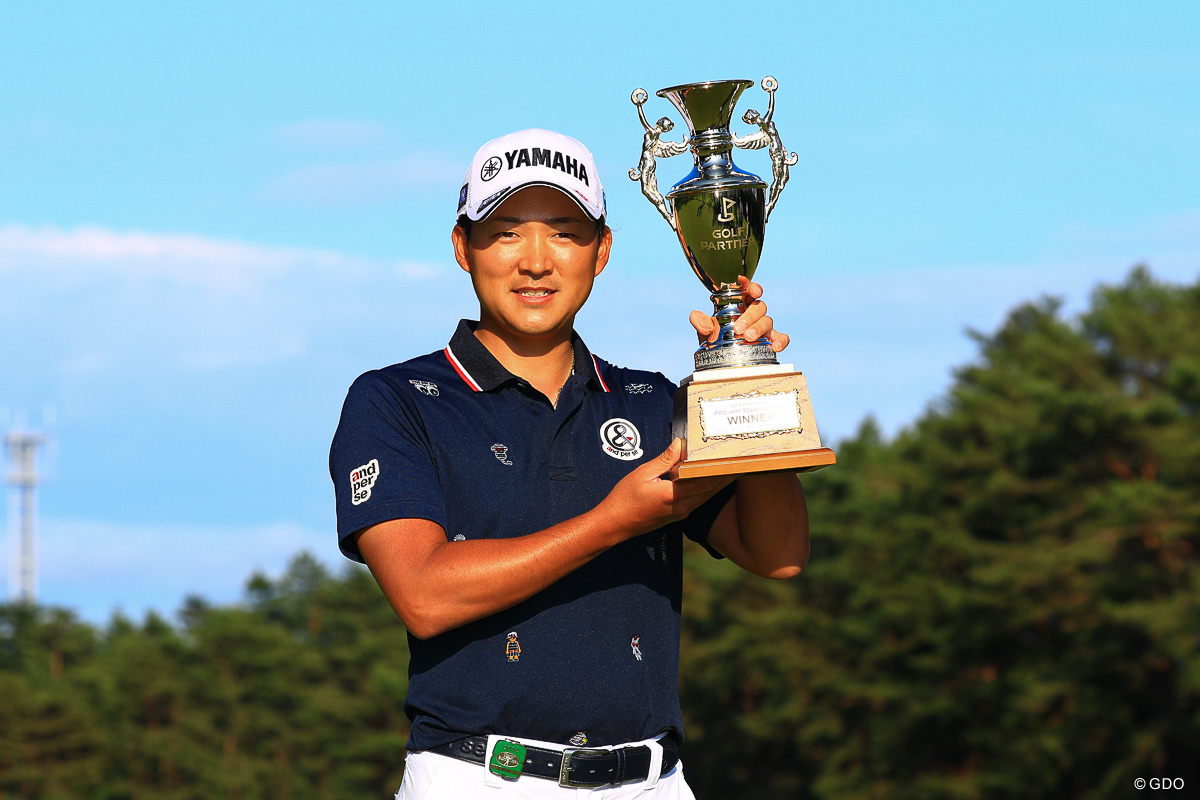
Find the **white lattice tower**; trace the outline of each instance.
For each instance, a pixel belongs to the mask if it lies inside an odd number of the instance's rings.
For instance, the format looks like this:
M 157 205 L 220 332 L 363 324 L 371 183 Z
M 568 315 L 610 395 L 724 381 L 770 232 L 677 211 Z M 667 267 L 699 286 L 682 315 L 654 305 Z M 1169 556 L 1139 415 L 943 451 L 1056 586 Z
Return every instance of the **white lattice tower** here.
M 39 433 L 16 430 L 6 433 L 4 440 L 10 471 L 6 480 L 16 494 L 17 522 L 17 535 L 19 539 L 16 598 L 23 602 L 36 603 L 36 554 L 35 545 L 36 523 L 36 487 L 40 479 L 36 465 L 37 450 L 45 441 L 45 437 Z

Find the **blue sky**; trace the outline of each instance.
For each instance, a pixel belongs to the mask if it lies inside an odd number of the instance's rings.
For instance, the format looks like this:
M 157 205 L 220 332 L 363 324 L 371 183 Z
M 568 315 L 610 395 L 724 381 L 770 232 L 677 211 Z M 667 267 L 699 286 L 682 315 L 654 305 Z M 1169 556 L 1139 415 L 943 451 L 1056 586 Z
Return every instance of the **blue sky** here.
M 638 162 L 641 130 L 628 94 L 696 80 L 776 76 L 778 130 L 801 159 L 771 219 L 758 276 L 779 327 L 794 336 L 787 358 L 807 374 L 822 435 L 833 443 L 873 414 L 889 434 L 912 422 L 975 353 L 965 329 L 991 330 L 1016 302 L 1054 293 L 1077 311 L 1097 283 L 1118 281 L 1139 261 L 1164 279 L 1192 283 L 1200 272 L 1200 7 L 1193 3 L 695 3 L 682 6 L 463 3 L 453 7 L 392 3 L 89 4 L 0 2 L 0 426 L 51 427 L 55 442 L 43 459 L 50 477 L 40 491 L 39 598 L 102 622 L 117 607 L 135 618 L 151 607 L 170 614 L 187 592 L 233 602 L 253 569 L 275 573 L 302 547 L 336 566 L 332 496 L 324 459 L 345 388 L 362 371 L 436 349 L 476 306 L 448 245 L 457 192 L 472 153 L 483 140 L 523 127 L 554 127 L 589 143 L 605 182 L 617 247 L 577 325 L 593 349 L 616 363 L 685 375 L 693 347 L 685 316 L 707 301 L 670 231 L 624 173 Z M 681 156 L 658 164 L 664 185 L 687 173 Z M 743 153 L 739 165 L 769 174 L 763 153 Z M 754 87 L 738 108 L 764 108 L 764 95 Z M 650 118 L 677 113 L 652 95 Z

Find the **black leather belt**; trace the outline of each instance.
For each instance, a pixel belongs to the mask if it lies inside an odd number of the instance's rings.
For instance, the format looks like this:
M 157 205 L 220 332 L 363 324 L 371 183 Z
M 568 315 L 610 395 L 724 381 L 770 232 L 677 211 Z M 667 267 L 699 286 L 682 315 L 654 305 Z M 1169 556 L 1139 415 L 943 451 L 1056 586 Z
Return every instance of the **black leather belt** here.
M 524 745 L 525 759 L 519 774 L 554 780 L 564 787 L 594 788 L 648 779 L 651 763 L 651 748 L 645 745 L 632 745 L 608 750 L 568 747 L 560 750 Z M 449 756 L 483 766 L 488 765 L 487 736 L 473 736 L 429 749 L 428 752 Z M 663 747 L 663 757 L 660 776 L 668 773 L 679 761 L 677 744 L 671 736 L 659 740 Z

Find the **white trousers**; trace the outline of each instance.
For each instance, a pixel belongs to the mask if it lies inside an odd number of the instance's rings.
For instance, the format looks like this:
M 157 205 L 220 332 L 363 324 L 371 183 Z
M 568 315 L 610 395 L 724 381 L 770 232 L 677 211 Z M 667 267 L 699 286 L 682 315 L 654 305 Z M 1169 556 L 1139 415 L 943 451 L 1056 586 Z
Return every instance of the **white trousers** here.
M 395 800 L 524 800 L 573 800 L 585 798 L 589 800 L 696 800 L 685 781 L 681 762 L 657 781 L 649 780 L 599 788 L 566 788 L 551 780 L 530 776 L 521 776 L 514 780 L 503 779 L 491 773 L 485 766 L 434 753 L 425 752 L 411 753 L 406 756 L 404 776 Z M 523 739 L 523 743 L 546 747 L 562 747 Z

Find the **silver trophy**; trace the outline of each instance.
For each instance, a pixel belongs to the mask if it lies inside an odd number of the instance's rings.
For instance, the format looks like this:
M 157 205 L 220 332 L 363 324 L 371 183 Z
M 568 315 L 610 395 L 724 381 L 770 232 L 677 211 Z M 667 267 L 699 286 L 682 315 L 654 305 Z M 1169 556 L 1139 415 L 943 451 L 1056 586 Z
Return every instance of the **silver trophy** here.
M 799 158 L 784 148 L 773 120 L 777 81 L 768 75 L 760 84 L 769 96 L 766 115 L 752 109 L 743 114 L 743 121 L 759 129 L 744 138 L 730 132 L 731 119 L 740 94 L 754 83 L 747 80 L 712 81 L 669 87 L 656 92 L 680 110 L 690 134 L 684 141 L 665 141 L 661 138 L 675 127 L 667 116 L 650 125 L 643 108 L 648 96 L 644 89 L 638 88 L 630 95 L 645 131 L 639 167 L 629 170 L 630 179 L 639 181 L 643 192 L 676 232 L 693 271 L 711 293 L 715 316 L 721 327 L 716 342 L 707 342 L 695 353 L 695 370 L 776 364 L 776 356 L 765 339 L 748 343 L 732 331 L 742 299 L 738 276 L 753 278 L 759 260 L 766 223 L 789 176 L 789 169 Z M 656 160 L 681 154 L 691 149 L 695 168 L 663 197 L 657 186 Z M 765 180 L 734 165 L 733 148 L 769 150 L 773 172 L 769 193 Z
M 663 140 L 675 126 L 667 116 L 650 125 L 643 108 L 649 95 L 640 87 L 630 95 L 645 131 L 639 165 L 628 173 L 677 234 L 692 270 L 710 292 L 720 330 L 715 342 L 705 342 L 695 354 L 695 373 L 682 380 L 674 399 L 674 435 L 684 439 L 685 457 L 675 473 L 681 478 L 780 470 L 811 471 L 836 463 L 834 451 L 821 446 L 805 377 L 788 365 L 780 365 L 767 340 L 747 342 L 733 332 L 743 298 L 738 276 L 753 278 L 760 256 L 766 223 L 798 158 L 784 148 L 773 120 L 776 79 L 768 76 L 760 82 L 769 99 L 766 114 L 750 109 L 741 119 L 756 129 L 743 138 L 730 131 L 730 122 L 741 93 L 754 84 L 747 80 L 714 81 L 669 87 L 658 91 L 682 113 L 690 134 L 682 141 Z M 694 169 L 664 196 L 658 189 L 656 173 L 657 161 L 691 150 Z M 768 149 L 772 166 L 771 184 L 733 164 L 733 149 Z

